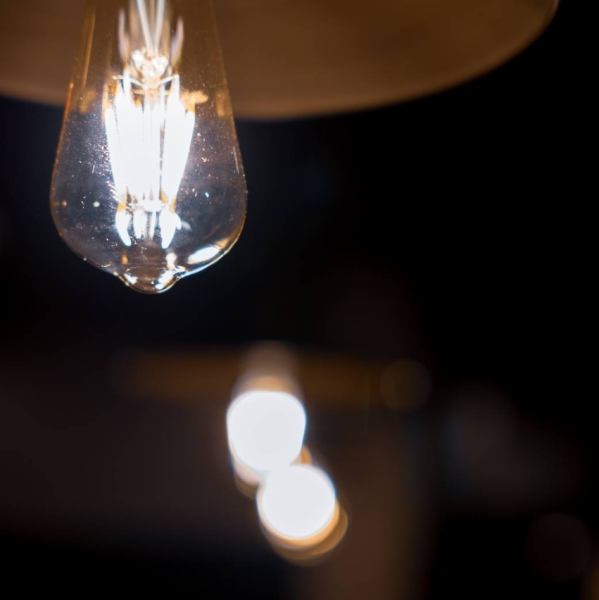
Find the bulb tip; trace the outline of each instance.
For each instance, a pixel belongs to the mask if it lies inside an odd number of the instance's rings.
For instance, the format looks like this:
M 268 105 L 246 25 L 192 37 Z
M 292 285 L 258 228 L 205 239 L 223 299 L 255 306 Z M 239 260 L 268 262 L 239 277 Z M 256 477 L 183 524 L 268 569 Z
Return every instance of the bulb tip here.
M 133 273 L 129 271 L 117 275 L 120 280 L 128 287 L 140 293 L 151 295 L 159 294 L 165 292 L 173 287 L 179 278 L 177 273 L 167 269 L 157 276 L 138 274 Z

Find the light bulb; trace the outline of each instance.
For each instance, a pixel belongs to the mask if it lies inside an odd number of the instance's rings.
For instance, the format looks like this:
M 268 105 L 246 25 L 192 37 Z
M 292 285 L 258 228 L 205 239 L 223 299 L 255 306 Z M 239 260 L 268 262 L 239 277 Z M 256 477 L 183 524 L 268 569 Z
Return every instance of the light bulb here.
M 211 0 L 98 0 L 89 2 L 81 49 L 70 85 L 52 183 L 51 209 L 58 232 L 71 249 L 91 264 L 120 278 L 125 284 L 138 291 L 152 294 L 165 291 L 181 278 L 202 270 L 224 256 L 239 237 L 245 219 L 246 187 L 213 14 Z

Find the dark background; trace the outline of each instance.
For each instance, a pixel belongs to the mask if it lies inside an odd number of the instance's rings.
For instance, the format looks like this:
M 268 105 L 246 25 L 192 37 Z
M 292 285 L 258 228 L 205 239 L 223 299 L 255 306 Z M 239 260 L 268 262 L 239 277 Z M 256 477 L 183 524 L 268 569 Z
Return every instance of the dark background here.
M 346 115 L 287 122 L 238 122 L 238 131 L 249 187 L 248 221 L 239 243 L 223 261 L 156 298 L 137 295 L 109 276 L 84 264 L 57 238 L 48 210 L 48 189 L 62 114 L 59 109 L 7 99 L 0 100 L 0 266 L 2 281 L 0 400 L 10 394 L 16 372 L 25 389 L 45 394 L 42 410 L 33 401 L 28 410 L 51 411 L 52 402 L 75 386 L 101 386 L 103 366 L 122 349 L 189 348 L 244 344 L 263 339 L 281 340 L 300 347 L 386 360 L 409 358 L 422 362 L 433 375 L 435 390 L 428 408 L 418 417 L 432 435 L 429 460 L 434 466 L 438 525 L 432 537 L 422 598 L 581 598 L 592 575 L 589 540 L 597 537 L 597 496 L 592 487 L 597 448 L 590 367 L 584 285 L 594 274 L 585 263 L 588 224 L 579 207 L 588 196 L 590 96 L 578 29 L 585 16 L 567 1 L 547 33 L 521 56 L 494 73 L 443 94 L 399 106 Z M 137 542 L 116 551 L 110 542 L 66 537 L 59 531 L 42 531 L 1 517 L 0 547 L 6 554 L 3 577 L 27 587 L 43 582 L 49 589 L 78 589 L 91 583 L 115 590 L 123 583 L 141 591 L 176 585 L 212 597 L 286 598 L 291 567 L 264 549 L 255 553 L 241 547 L 201 547 L 183 534 L 171 537 L 167 549 Z M 482 440 L 508 412 L 518 431 L 505 474 L 502 450 L 478 467 L 493 481 L 488 493 L 473 493 L 454 456 L 443 445 L 454 420 L 473 407 L 453 399 L 473 389 L 491 390 L 507 400 L 485 402 L 474 417 Z M 572 519 L 536 533 L 535 520 L 556 513 Z M 540 465 L 541 475 L 513 475 L 528 460 Z M 27 465 L 1 475 L 0 494 Z M 11 432 L 12 437 L 28 445 L 30 432 Z M 503 492 L 510 501 L 489 508 Z M 476 453 L 480 440 L 461 452 Z M 10 452 L 2 464 L 11 465 Z

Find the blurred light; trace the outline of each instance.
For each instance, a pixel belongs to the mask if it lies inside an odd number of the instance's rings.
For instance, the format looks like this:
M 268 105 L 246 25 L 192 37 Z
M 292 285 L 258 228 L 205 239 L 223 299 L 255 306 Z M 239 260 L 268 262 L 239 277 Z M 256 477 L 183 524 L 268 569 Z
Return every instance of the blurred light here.
M 296 366 L 294 357 L 287 347 L 278 343 L 268 342 L 263 342 L 252 347 L 245 357 L 242 373 L 236 384 L 236 396 L 247 391 L 262 390 L 285 392 L 301 399 L 301 391 L 295 376 Z
M 270 474 L 258 492 L 257 505 L 260 518 L 265 530 L 279 541 L 294 545 L 302 546 L 318 544 L 330 534 L 339 518 L 339 509 L 333 484 L 327 474 L 315 467 L 308 465 L 297 465 L 281 469 Z
M 227 412 L 227 431 L 236 485 L 243 494 L 256 500 L 256 505 L 265 535 L 277 553 L 288 561 L 301 565 L 315 562 L 331 552 L 342 540 L 347 530 L 348 522 L 347 516 L 337 500 L 334 486 L 327 474 L 313 465 L 313 458 L 309 449 L 303 445 L 306 426 L 306 414 L 301 400 L 301 391 L 295 375 L 295 360 L 287 348 L 276 343 L 265 343 L 252 348 L 246 357 L 244 368 L 235 388 L 234 399 Z
M 227 413 L 227 429 L 229 445 L 236 473 L 245 483 L 258 484 L 268 472 L 285 467 L 295 462 L 302 450 L 306 424 L 306 414 L 303 406 L 296 396 L 286 392 L 271 390 L 251 390 L 238 395 L 231 404 Z

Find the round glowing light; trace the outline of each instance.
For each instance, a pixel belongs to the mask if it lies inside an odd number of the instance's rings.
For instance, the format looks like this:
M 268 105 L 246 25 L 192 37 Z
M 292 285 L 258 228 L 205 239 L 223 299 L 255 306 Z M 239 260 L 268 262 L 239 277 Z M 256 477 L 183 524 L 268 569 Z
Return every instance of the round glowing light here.
M 329 477 L 321 470 L 309 465 L 294 465 L 271 473 L 258 493 L 257 502 L 259 515 L 263 525 L 270 534 L 291 542 L 318 542 L 329 530 L 336 520 L 338 513 L 335 489 Z
M 306 415 L 303 405 L 295 396 L 285 392 L 275 391 L 253 390 L 241 394 L 230 405 L 227 415 L 227 429 L 229 444 L 234 461 L 260 474 L 289 465 L 297 459 L 302 449 L 306 425 Z

